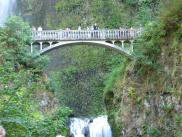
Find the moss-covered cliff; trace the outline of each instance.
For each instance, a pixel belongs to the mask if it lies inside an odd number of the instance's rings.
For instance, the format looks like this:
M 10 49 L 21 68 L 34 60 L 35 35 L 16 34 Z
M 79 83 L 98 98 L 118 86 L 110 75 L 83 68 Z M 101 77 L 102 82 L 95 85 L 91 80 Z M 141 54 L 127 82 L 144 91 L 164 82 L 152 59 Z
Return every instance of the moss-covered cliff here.
M 143 35 L 138 42 L 137 51 L 136 53 L 137 59 L 131 62 L 127 62 L 125 71 L 117 80 L 117 82 L 112 90 L 113 96 L 106 96 L 108 109 L 108 113 L 110 116 L 110 120 L 113 124 L 113 128 L 117 137 L 121 136 L 128 137 L 140 136 L 145 137 L 145 136 L 156 137 L 182 137 L 182 47 L 181 43 L 182 21 L 182 1 L 178 0 L 173 1 L 168 1 L 165 6 L 168 7 L 162 9 L 157 21 L 153 22 L 146 27 Z

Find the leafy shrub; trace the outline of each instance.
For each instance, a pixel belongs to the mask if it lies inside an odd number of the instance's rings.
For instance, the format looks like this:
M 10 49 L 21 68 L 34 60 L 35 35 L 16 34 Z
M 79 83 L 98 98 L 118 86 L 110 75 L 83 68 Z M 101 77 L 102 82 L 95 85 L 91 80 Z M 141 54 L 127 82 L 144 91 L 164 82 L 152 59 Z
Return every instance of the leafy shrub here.
M 147 130 L 147 134 L 151 137 L 160 137 L 161 135 L 160 131 L 158 129 L 151 127 L 150 126 Z

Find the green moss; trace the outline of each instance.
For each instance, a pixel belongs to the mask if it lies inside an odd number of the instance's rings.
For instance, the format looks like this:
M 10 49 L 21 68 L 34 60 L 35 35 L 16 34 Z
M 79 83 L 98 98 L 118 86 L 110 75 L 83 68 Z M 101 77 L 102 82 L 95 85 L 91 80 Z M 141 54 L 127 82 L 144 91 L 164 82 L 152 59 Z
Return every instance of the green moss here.
M 122 64 L 120 66 L 115 68 L 106 78 L 104 91 L 104 95 L 106 95 L 106 96 L 110 94 L 110 92 L 112 92 L 114 85 L 115 87 L 116 82 L 121 75 L 123 74 L 125 69 L 127 65 L 125 64 L 127 64 L 127 60 L 124 60 Z
M 176 136 L 177 137 L 182 137 L 182 132 L 178 132 Z
M 116 121 L 116 117 L 117 111 L 115 110 L 111 110 L 113 111 L 109 111 L 108 114 L 108 120 L 111 125 L 112 131 L 113 135 L 112 133 L 113 137 L 117 137 L 121 136 L 121 134 L 122 124 L 119 124 L 119 121 Z
M 155 128 L 151 127 L 150 126 L 147 130 L 147 135 L 148 133 L 149 137 L 161 137 L 161 134 L 159 130 Z

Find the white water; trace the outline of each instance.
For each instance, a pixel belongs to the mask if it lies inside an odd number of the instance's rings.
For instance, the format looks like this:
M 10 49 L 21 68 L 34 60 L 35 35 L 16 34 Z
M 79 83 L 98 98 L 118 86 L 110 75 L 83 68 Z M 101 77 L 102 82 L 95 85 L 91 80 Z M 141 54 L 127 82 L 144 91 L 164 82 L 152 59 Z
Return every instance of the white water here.
M 102 116 L 98 117 L 94 119 L 93 118 L 93 122 L 88 122 L 90 121 L 89 119 L 85 119 L 73 118 L 71 120 L 70 129 L 70 133 L 72 136 L 70 137 L 112 137 L 112 134 L 110 126 L 107 119 L 107 116 Z
M 0 0 L 0 25 L 2 25 L 5 20 L 8 16 L 12 15 L 12 11 L 15 4 L 15 1 L 17 0 Z

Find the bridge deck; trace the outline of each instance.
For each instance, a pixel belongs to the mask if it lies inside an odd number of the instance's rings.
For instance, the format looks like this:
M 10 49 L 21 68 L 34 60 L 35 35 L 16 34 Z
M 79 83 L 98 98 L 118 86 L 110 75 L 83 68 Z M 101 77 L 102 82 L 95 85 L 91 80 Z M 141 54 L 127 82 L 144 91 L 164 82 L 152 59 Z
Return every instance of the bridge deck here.
M 95 40 L 99 41 L 100 40 L 104 41 L 109 40 L 129 40 L 133 39 L 139 35 L 140 31 L 136 29 L 113 29 L 107 30 L 109 29 L 105 29 L 101 30 L 50 30 L 36 31 L 32 31 L 32 41 L 69 41 L 89 40 Z

